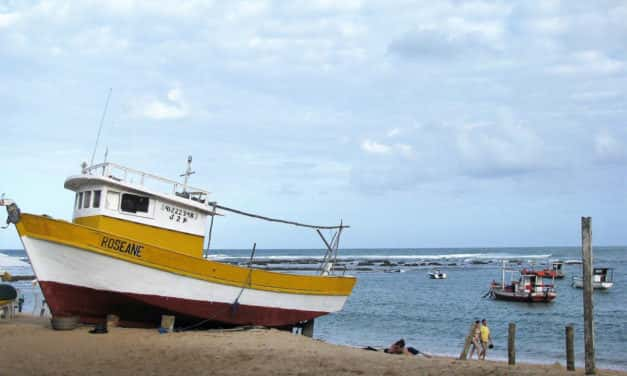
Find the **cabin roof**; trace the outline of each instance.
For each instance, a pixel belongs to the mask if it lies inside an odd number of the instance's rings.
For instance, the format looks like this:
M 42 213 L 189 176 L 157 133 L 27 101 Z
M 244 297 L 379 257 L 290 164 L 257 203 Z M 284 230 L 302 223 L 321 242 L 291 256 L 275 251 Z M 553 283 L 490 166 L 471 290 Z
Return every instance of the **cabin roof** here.
M 211 215 L 215 211 L 208 200 L 208 192 L 204 190 L 184 185 L 178 182 L 140 171 L 135 170 L 111 163 L 103 163 L 83 169 L 83 174 L 71 176 L 65 180 L 64 187 L 75 192 L 85 185 L 101 185 L 134 192 L 151 196 L 183 206 L 199 210 L 205 214 Z M 168 187 L 170 193 L 162 192 L 146 185 L 148 181 L 155 182 L 163 186 Z M 139 183 L 135 183 L 129 176 L 131 175 L 136 178 Z

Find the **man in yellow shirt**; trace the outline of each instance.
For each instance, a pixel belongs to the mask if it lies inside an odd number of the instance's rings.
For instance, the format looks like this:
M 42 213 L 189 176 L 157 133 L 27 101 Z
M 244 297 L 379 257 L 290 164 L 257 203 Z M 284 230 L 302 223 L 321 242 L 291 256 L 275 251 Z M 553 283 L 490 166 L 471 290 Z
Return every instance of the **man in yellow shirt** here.
M 482 349 L 480 355 L 480 359 L 484 360 L 486 356 L 488 347 L 488 343 L 492 348 L 492 340 L 489 327 L 487 325 L 487 320 L 483 319 L 481 323 L 480 333 L 481 339 L 481 345 Z

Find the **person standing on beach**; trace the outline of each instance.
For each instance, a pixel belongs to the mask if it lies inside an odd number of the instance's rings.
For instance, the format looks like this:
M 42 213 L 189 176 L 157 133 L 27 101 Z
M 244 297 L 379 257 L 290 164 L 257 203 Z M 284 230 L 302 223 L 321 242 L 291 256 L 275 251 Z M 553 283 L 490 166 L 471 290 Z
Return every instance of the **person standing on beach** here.
M 472 357 L 476 350 L 477 358 L 480 359 L 481 349 L 480 344 L 481 340 L 480 335 L 481 337 L 481 328 L 480 321 L 476 319 L 473 332 L 472 341 L 472 346 L 468 359 L 472 359 Z
M 481 340 L 481 345 L 482 349 L 479 357 L 480 357 L 481 360 L 485 360 L 487 353 L 488 345 L 492 346 L 492 340 L 489 327 L 487 325 L 487 320 L 484 318 L 481 322 L 480 334 Z

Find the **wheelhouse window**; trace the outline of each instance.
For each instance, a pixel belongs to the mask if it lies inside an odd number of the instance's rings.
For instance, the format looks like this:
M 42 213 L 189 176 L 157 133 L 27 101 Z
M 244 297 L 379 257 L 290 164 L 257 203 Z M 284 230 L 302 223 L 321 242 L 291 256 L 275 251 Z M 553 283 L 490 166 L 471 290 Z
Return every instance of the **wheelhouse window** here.
M 101 194 L 101 190 L 94 190 L 93 193 L 93 203 L 92 207 L 95 208 L 99 208 L 100 206 Z
M 75 201 L 75 208 L 77 208 L 78 210 L 80 201 L 79 193 L 77 191 Z
M 119 196 L 120 196 L 119 192 L 109 191 L 107 191 L 106 198 L 106 202 L 105 204 L 107 209 L 114 210 L 118 211 L 119 201 Z
M 149 197 L 141 196 L 136 195 L 127 193 L 123 193 L 122 195 L 121 210 L 126 212 L 135 213 L 148 213 L 149 201 Z
M 83 200 L 83 192 L 81 192 L 79 193 L 78 204 L 78 209 L 81 209 L 82 208 Z
M 85 191 L 84 194 L 84 205 L 83 203 L 84 208 L 88 208 L 90 207 L 91 195 L 91 191 Z

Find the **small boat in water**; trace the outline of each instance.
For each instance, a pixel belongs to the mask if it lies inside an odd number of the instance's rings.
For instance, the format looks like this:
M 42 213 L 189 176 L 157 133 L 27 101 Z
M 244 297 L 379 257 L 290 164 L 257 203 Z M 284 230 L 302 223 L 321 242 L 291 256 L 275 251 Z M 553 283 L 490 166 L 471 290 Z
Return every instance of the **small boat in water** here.
M 593 289 L 609 289 L 613 287 L 613 268 L 593 268 L 592 283 Z M 583 277 L 579 276 L 573 276 L 572 286 L 578 288 L 583 288 Z
M 531 274 L 536 275 L 542 278 L 562 279 L 566 276 L 563 271 L 563 267 L 564 263 L 560 261 L 555 261 L 551 263 L 551 268 L 545 268 L 540 270 L 528 269 L 524 268 L 521 272 L 521 274 Z
M 557 296 L 553 284 L 545 284 L 542 277 L 532 274 L 524 274 L 520 271 L 503 267 L 502 274 L 502 280 L 500 284 L 494 280 L 490 286 L 489 295 L 495 299 L 499 300 L 534 303 L 545 303 L 553 301 Z M 510 274 L 510 282 L 506 282 L 505 274 Z
M 83 323 L 99 323 L 109 314 L 118 315 L 122 326 L 157 326 L 162 314 L 175 315 L 178 324 L 216 323 L 230 325 L 260 325 L 272 327 L 292 326 L 342 309 L 356 282 L 353 276 L 333 275 L 341 231 L 349 226 L 318 226 L 265 217 L 222 206 L 208 198 L 210 192 L 187 185 L 188 178 L 192 173 L 190 156 L 183 183 L 108 162 L 89 166 L 84 163 L 80 174 L 68 177 L 64 187 L 75 193 L 72 222 L 54 219 L 49 216 L 22 213 L 14 201 L 0 197 L 0 206 L 7 206 L 8 222 L 15 226 L 53 316 L 79 316 Z M 316 275 L 287 274 L 251 268 L 255 246 L 247 268 L 206 259 L 203 254 L 205 234 L 210 241 L 214 218 L 224 215 L 217 209 L 260 219 L 314 229 L 325 243 L 327 250 Z M 335 230 L 333 237 L 329 242 L 322 233 L 322 229 Z
M 429 278 L 434 279 L 445 279 L 447 278 L 447 274 L 438 269 L 432 269 L 428 274 Z

